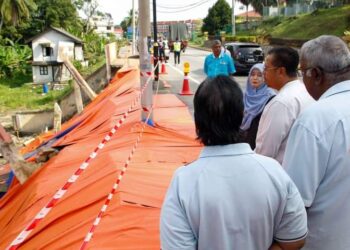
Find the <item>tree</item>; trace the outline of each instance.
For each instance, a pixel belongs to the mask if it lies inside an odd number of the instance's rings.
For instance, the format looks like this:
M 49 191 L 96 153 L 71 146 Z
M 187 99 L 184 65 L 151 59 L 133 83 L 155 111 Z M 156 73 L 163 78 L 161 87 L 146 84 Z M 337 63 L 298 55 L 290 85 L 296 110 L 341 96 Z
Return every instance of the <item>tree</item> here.
M 231 23 L 231 17 L 232 9 L 229 5 L 225 0 L 219 0 L 208 10 L 208 14 L 203 20 L 202 32 L 203 31 L 207 31 L 209 34 L 214 35 L 218 32 L 224 30 L 225 26 L 226 25 L 230 23 Z
M 13 26 L 17 26 L 22 18 L 27 20 L 30 16 L 30 11 L 34 11 L 36 8 L 36 4 L 31 0 L 0 0 L 0 33 L 2 28 L 3 24 L 12 24 Z
M 128 27 L 131 26 L 132 26 L 132 11 L 133 13 L 132 9 L 128 12 L 128 16 L 124 18 L 122 22 L 121 21 L 120 25 L 122 28 L 124 32 L 126 32 Z M 136 27 L 138 23 L 138 13 L 139 12 L 135 11 L 135 23 Z
M 84 32 L 87 33 L 88 33 L 94 29 L 94 27 L 91 27 L 92 21 L 93 16 L 98 14 L 98 10 L 97 10 L 99 5 L 97 0 L 79 0 L 81 1 L 80 3 L 83 11 L 86 17 L 84 24 Z
M 36 0 L 37 9 L 31 12 L 31 18 L 30 22 L 24 22 L 19 25 L 18 29 L 22 37 L 22 41 L 27 39 L 41 32 L 47 28 L 52 26 L 64 29 L 69 31 L 74 30 L 74 35 L 81 34 L 82 28 L 82 23 L 76 9 L 76 5 L 70 0 L 55 0 L 53 5 L 53 0 Z M 3 31 L 3 35 L 9 36 L 11 34 L 6 34 L 5 35 Z

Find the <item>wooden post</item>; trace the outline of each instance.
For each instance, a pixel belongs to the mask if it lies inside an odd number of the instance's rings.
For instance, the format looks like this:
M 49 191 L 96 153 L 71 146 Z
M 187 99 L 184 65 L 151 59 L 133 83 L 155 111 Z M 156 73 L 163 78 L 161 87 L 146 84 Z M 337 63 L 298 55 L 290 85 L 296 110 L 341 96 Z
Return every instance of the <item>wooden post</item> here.
M 96 94 L 90 87 L 86 82 L 84 79 L 76 69 L 73 64 L 68 60 L 70 59 L 65 58 L 63 61 L 65 65 L 72 75 L 73 77 L 82 88 L 87 95 L 92 100 L 97 96 Z
M 56 133 L 61 130 L 62 115 L 62 111 L 60 107 L 57 102 L 55 102 L 54 107 L 54 123 L 53 125 L 55 133 Z
M 74 81 L 76 80 L 73 80 L 74 94 L 76 107 L 77 109 L 77 113 L 80 114 L 83 110 L 83 103 L 80 89 L 79 85 Z
M 106 46 L 105 44 L 105 49 L 106 65 L 106 74 L 107 82 L 109 83 L 111 79 L 111 63 L 110 46 L 112 45 L 108 44 Z

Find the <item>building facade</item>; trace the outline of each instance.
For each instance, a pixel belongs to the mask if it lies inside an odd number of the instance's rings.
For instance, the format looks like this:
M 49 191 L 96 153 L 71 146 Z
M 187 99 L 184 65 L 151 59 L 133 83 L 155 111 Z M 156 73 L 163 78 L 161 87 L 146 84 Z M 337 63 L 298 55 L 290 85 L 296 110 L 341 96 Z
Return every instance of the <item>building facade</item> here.
M 66 56 L 72 61 L 84 61 L 83 52 L 83 41 L 62 29 L 51 27 L 50 28 L 28 40 L 32 47 L 33 59 L 32 63 L 33 81 L 35 83 L 39 83 L 58 82 L 70 80 L 72 78 L 70 73 L 59 56 L 63 54 Z

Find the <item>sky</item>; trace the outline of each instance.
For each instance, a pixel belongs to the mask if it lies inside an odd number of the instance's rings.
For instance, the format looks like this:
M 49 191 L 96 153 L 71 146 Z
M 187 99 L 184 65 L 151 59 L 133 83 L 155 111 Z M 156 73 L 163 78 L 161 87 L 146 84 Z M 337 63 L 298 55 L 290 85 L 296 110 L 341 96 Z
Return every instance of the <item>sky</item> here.
M 205 18 L 208 13 L 208 9 L 215 4 L 216 0 L 156 0 L 157 6 L 157 21 L 171 21 L 192 19 Z M 136 10 L 137 10 L 139 0 L 98 0 L 99 6 L 99 11 L 110 13 L 112 16 L 115 24 L 120 24 L 124 17 L 128 16 L 128 12 L 132 9 L 132 2 L 134 1 Z M 237 1 L 235 1 L 235 13 L 239 14 L 245 12 L 245 7 Z M 226 0 L 231 7 L 232 7 L 232 0 Z M 151 12 L 152 10 L 152 6 L 153 0 L 149 0 L 151 5 Z M 151 19 L 153 18 L 153 14 L 151 13 Z

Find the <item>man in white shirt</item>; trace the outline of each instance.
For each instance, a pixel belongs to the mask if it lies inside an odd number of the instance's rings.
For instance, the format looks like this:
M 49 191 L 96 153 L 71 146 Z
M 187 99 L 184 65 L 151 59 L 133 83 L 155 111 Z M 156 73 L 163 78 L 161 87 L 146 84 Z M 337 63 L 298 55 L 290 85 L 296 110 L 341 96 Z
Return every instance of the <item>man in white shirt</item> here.
M 304 84 L 298 80 L 297 71 L 299 60 L 299 56 L 297 51 L 288 47 L 273 48 L 269 51 L 265 61 L 264 77 L 268 86 L 279 91 L 277 95 L 265 107 L 259 124 L 256 141 L 256 153 L 271 157 L 282 163 L 289 132 L 294 122 L 302 110 L 314 101 L 307 91 Z
M 194 116 L 198 138 L 205 146 L 197 160 L 177 170 L 170 185 L 162 207 L 160 222 L 160 228 L 161 250 L 195 250 L 199 249 L 232 250 L 255 250 L 260 249 L 278 250 L 282 249 L 295 250 L 302 248 L 307 232 L 307 224 L 306 213 L 303 202 L 297 189 L 291 179 L 276 161 L 270 158 L 254 153 L 248 144 L 240 142 L 239 130 L 243 116 L 243 95 L 238 83 L 226 76 L 219 76 L 215 78 L 207 78 L 198 88 L 194 98 Z
M 304 44 L 301 49 L 301 58 L 300 65 L 304 82 L 308 91 L 317 101 L 301 114 L 292 127 L 288 141 L 283 165 L 299 189 L 307 209 L 309 234 L 306 241 L 305 250 L 334 250 L 350 250 L 350 244 L 350 107 L 350 52 L 346 45 L 340 38 L 333 36 L 321 36 Z

